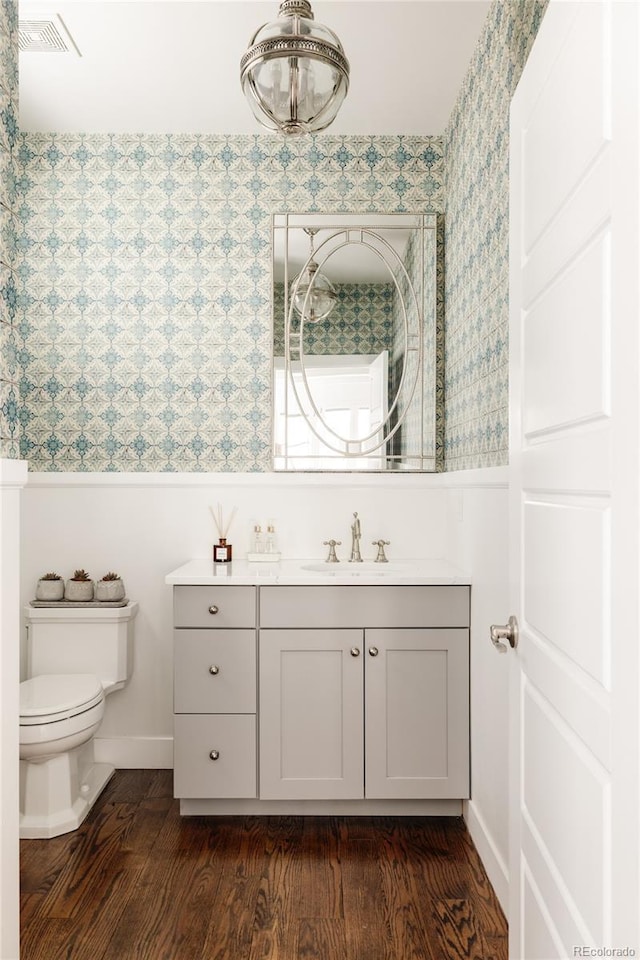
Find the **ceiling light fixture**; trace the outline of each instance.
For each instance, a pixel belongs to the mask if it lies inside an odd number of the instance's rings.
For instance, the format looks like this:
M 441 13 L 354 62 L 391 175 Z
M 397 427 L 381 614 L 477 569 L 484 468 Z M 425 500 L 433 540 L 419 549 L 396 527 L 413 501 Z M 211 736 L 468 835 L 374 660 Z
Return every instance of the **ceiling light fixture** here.
M 309 258 L 301 273 L 296 276 L 291 284 L 291 295 L 295 309 L 306 322 L 317 323 L 326 318 L 332 311 L 337 301 L 337 294 L 332 284 L 319 270 L 318 265 L 314 258 L 314 250 L 313 241 L 318 229 L 305 227 L 304 230 L 310 238 L 310 251 Z
M 288 134 L 312 133 L 323 130 L 333 122 L 347 93 L 349 81 L 349 64 L 340 41 L 334 32 L 315 21 L 310 2 L 306 0 L 281 0 L 278 19 L 262 26 L 253 37 L 241 61 L 241 86 L 257 120 L 265 127 Z

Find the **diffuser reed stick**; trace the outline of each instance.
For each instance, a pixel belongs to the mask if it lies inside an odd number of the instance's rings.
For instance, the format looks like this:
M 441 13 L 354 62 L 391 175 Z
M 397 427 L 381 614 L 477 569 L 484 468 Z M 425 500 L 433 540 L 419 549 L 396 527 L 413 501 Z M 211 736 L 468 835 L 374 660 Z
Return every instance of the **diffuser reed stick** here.
M 222 506 L 218 503 L 215 510 L 210 504 L 209 509 L 219 536 L 219 542 L 213 546 L 213 558 L 214 562 L 230 562 L 232 558 L 232 545 L 227 543 L 227 536 L 238 508 L 234 506 L 226 523 L 225 524 Z

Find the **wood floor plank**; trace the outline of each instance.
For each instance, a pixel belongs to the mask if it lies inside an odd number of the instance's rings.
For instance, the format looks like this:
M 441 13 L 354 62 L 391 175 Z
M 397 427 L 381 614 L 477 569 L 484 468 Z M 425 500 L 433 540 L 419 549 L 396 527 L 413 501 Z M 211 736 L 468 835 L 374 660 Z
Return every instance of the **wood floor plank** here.
M 71 960 L 64 946 L 73 922 L 69 919 L 39 917 L 32 920 L 21 932 L 20 960 Z M 77 960 L 84 960 L 79 954 Z
M 21 929 L 26 929 L 29 924 L 39 915 L 45 897 L 45 893 L 28 893 L 22 892 L 20 898 L 20 923 Z
M 102 960 L 120 960 L 125 957 L 132 960 L 152 957 L 156 960 L 171 960 L 180 956 L 198 956 L 206 935 L 209 920 L 207 912 L 194 918 L 191 907 L 193 900 L 206 894 L 213 900 L 218 883 L 218 876 L 211 869 L 206 878 L 206 864 L 210 863 L 210 854 L 204 833 L 200 833 L 188 857 L 165 856 L 162 848 L 153 847 L 138 878 L 134 895 L 129 896 L 123 910 L 112 926 L 111 935 Z M 192 925 L 184 929 L 188 917 Z
M 380 859 L 380 867 L 383 878 L 383 889 L 386 906 L 385 920 L 390 930 L 396 956 L 405 960 L 434 960 L 430 945 L 429 912 L 424 910 L 419 900 L 413 872 L 407 868 L 407 851 L 410 847 L 403 832 L 394 831 L 393 838 L 387 838 L 382 847 L 384 854 Z
M 409 817 L 180 817 L 179 803 L 171 798 L 171 771 L 119 771 L 79 830 L 54 840 L 22 841 L 22 960 L 317 960 L 507 960 L 506 922 L 462 819 Z
M 334 819 L 318 817 L 306 817 L 300 843 L 293 852 L 295 893 L 292 905 L 294 919 L 323 918 L 338 918 L 342 916 L 342 899 L 339 857 L 339 839 L 336 832 Z
M 269 926 L 262 925 L 254 930 L 246 960 L 293 960 L 295 946 L 293 940 L 291 928 L 281 920 L 274 920 Z
M 84 835 L 82 831 L 77 831 L 73 833 L 45 840 L 20 840 L 20 869 L 21 891 L 25 893 L 44 893 L 50 891 L 62 871 L 68 867 L 69 861 L 73 858 L 75 850 L 82 844 Z
M 67 865 L 59 874 L 47 900 L 47 917 L 70 918 L 81 908 L 89 891 L 98 884 L 102 884 L 113 860 L 117 855 L 123 838 L 130 828 L 137 809 L 136 804 L 106 804 L 91 821 L 85 821 L 85 828 L 81 835 L 81 839 Z
M 294 955 L 295 960 L 325 960 L 329 957 L 346 957 L 346 944 L 343 920 L 334 918 L 315 918 L 301 920 L 298 925 L 297 936 L 297 949 Z
M 487 960 L 508 960 L 508 939 L 504 934 L 500 936 L 494 937 L 485 936 L 485 942 L 487 946 Z
M 79 960 L 101 960 L 112 937 L 114 928 L 119 923 L 120 917 L 130 899 L 136 896 L 139 874 L 128 868 L 106 874 L 103 882 L 97 883 L 88 891 L 83 902 L 81 922 L 77 923 L 75 917 L 68 918 L 63 921 L 56 917 L 51 922 L 56 933 L 56 948 L 60 957 L 71 958 Z M 22 960 L 35 960 L 40 957 L 39 948 L 28 941 L 22 943 L 21 956 Z M 31 925 L 27 925 L 28 932 L 32 933 Z
M 367 960 L 385 960 L 391 952 L 391 932 L 381 919 L 385 916 L 386 904 L 382 887 L 382 877 L 378 862 L 378 845 L 375 839 L 347 840 L 341 848 L 343 887 L 343 906 L 345 922 L 346 956 L 367 958 Z
M 436 929 L 444 957 L 448 960 L 487 960 L 488 950 L 481 932 L 478 927 L 468 900 L 438 900 L 433 902 L 434 914 L 437 919 Z
M 267 857 L 259 818 L 247 818 L 243 824 L 236 827 L 235 836 L 227 832 L 224 845 L 218 849 L 218 864 L 220 871 L 220 880 L 217 895 L 211 906 L 209 925 L 202 955 L 209 960 L 228 960 L 232 957 L 246 957 L 250 952 L 261 883 Z

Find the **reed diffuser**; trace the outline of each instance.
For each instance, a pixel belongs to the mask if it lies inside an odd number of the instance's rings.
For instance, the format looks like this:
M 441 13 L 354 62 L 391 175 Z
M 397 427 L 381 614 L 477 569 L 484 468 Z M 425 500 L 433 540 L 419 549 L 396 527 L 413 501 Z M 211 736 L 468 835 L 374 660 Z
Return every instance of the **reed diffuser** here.
M 217 543 L 213 545 L 213 561 L 217 563 L 224 563 L 231 562 L 232 558 L 232 544 L 227 541 L 228 533 L 238 508 L 234 506 L 228 519 L 225 524 L 223 511 L 220 503 L 218 503 L 215 512 L 212 506 L 209 507 L 219 538 Z

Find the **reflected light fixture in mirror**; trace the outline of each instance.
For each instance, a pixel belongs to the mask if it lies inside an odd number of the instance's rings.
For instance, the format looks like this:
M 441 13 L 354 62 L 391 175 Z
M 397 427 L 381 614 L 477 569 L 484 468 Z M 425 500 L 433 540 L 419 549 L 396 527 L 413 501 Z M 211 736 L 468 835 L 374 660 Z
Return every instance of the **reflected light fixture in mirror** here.
M 349 64 L 340 41 L 334 32 L 315 21 L 310 2 L 306 0 L 281 0 L 278 19 L 262 26 L 251 39 L 249 48 L 241 59 L 241 83 L 243 91 L 257 120 L 268 129 L 288 134 L 312 133 L 326 129 L 334 120 L 347 93 L 349 82 Z
M 318 265 L 314 258 L 313 238 L 318 231 L 314 228 L 305 227 L 304 232 L 310 237 L 310 253 L 306 265 L 298 276 L 293 279 L 291 286 L 291 297 L 297 313 L 309 323 L 317 323 L 327 318 L 335 306 L 337 299 L 336 291 L 327 277 L 318 270 Z

